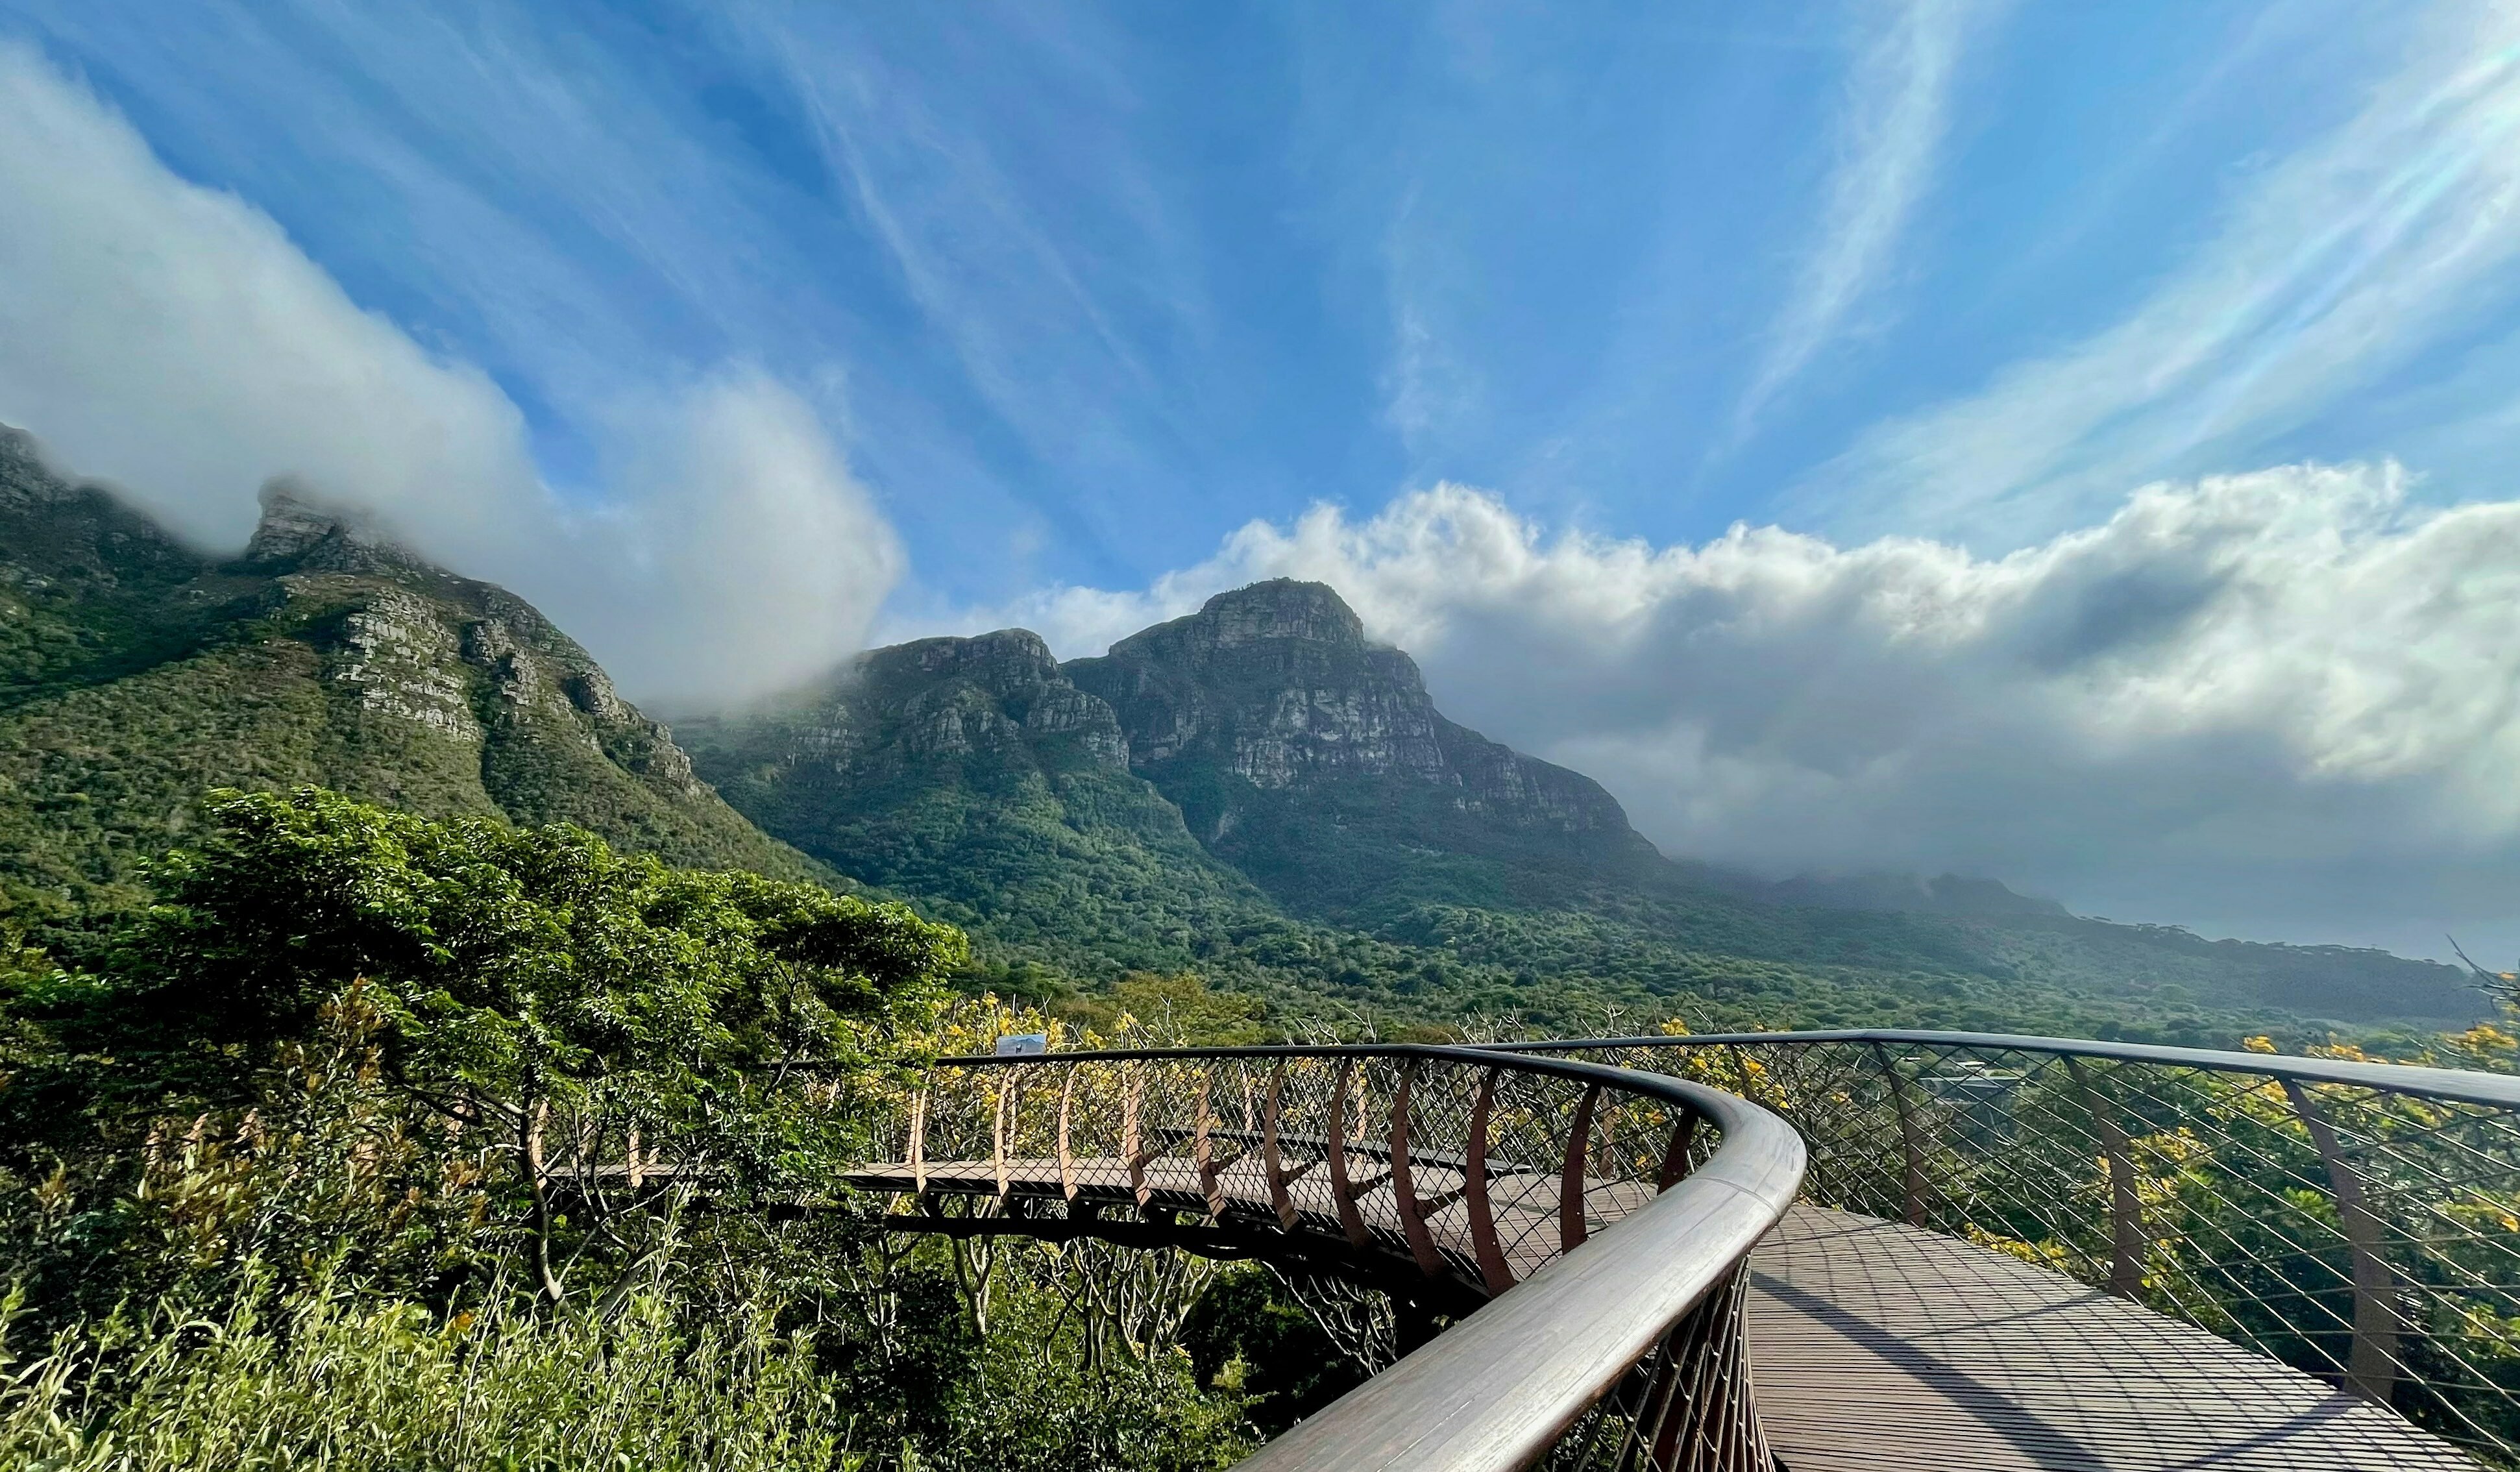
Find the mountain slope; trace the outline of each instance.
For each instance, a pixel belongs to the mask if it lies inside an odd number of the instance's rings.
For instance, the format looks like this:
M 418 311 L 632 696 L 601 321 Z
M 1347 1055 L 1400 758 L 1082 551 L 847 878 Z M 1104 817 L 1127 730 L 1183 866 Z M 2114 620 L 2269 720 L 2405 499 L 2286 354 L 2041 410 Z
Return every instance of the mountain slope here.
M 1051 958 L 1077 974 L 1182 966 L 1210 952 L 1212 939 L 1273 919 L 1265 897 L 1194 843 L 1178 810 L 1129 769 L 1126 746 L 1110 706 L 1070 684 L 1038 635 L 1012 629 L 968 639 L 931 639 L 869 652 L 824 680 L 748 712 L 678 723 L 702 775 L 766 830 L 866 881 L 916 897 L 1004 945 Z
M 61 917 L 128 900 L 138 862 L 183 836 L 199 794 L 209 787 L 319 784 L 431 815 L 493 813 L 522 823 L 570 822 L 671 862 L 830 877 L 818 866 L 759 832 L 698 781 L 667 732 L 621 700 L 597 663 L 519 598 L 425 564 L 345 521 L 275 491 L 244 556 L 222 560 L 192 551 L 102 488 L 68 484 L 45 469 L 22 435 L 0 431 L 0 904 L 23 918 Z
M 825 680 L 749 711 L 678 723 L 700 773 L 772 834 L 968 925 L 995 957 L 1043 959 L 1077 977 L 1193 965 L 1220 982 L 1272 993 L 1299 1012 L 1365 1007 L 1425 1020 L 1510 1013 L 1556 1028 L 1599 1028 L 1608 1004 L 1737 1025 L 1894 1023 L 2208 1041 L 2292 1017 L 2466 1019 L 2480 1010 L 2454 971 L 2382 955 L 2202 942 L 2182 933 L 2079 919 L 1989 881 L 1881 877 L 1778 884 L 1665 859 L 1630 827 L 1617 802 L 1589 779 L 1512 751 L 1442 718 L 1407 654 L 1367 645 L 1356 617 L 1326 586 L 1277 581 L 1218 596 L 1201 610 L 1060 666 L 1028 631 L 922 641 L 867 653 Z
M 1705 1026 L 1907 1024 L 2227 1043 L 2245 1028 L 2317 1036 L 2318 1019 L 2467 1018 L 2483 1010 L 2450 969 L 2369 953 L 2206 942 L 2180 932 L 2080 919 L 1986 881 L 1865 877 L 1777 885 L 1661 857 L 1591 780 L 1502 747 L 1443 718 L 1407 654 L 1367 645 L 1353 612 L 1322 585 L 1259 584 L 1064 667 L 1022 630 L 877 650 L 784 699 L 686 726 L 691 752 L 618 696 L 592 658 L 518 598 L 426 564 L 341 518 L 277 494 L 243 556 L 220 559 L 186 548 L 106 491 L 49 475 L 23 440 L 0 433 L 0 921 L 38 925 L 130 903 L 140 861 L 182 838 L 202 789 L 316 782 L 428 814 L 494 813 L 521 822 L 570 821 L 672 862 L 877 882 L 971 926 L 994 965 L 1047 965 L 1080 980 L 1184 966 L 1277 1001 L 1282 1016 L 1415 1027 L 1484 1017 L 1560 1032 L 1615 1026 L 1610 1007 Z
M 1197 611 L 1115 643 L 1105 656 L 1069 661 L 1063 673 L 1116 710 L 1133 767 L 1182 809 L 1189 826 L 1213 853 L 1298 912 L 1339 915 L 1398 894 L 1499 903 L 1558 882 L 1632 872 L 1663 862 L 1606 791 L 1585 776 L 1525 756 L 1443 718 L 1407 653 L 1367 644 L 1358 618 L 1327 585 L 1280 579 L 1218 595 Z

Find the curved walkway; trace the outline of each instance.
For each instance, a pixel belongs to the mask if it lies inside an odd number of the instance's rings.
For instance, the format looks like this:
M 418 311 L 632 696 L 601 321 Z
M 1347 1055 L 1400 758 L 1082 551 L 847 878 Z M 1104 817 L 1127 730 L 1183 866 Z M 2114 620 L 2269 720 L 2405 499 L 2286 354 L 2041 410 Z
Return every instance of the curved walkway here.
M 1785 1472 L 2476 1472 L 2477 1464 L 2458 1450 L 2329 1385 L 2188 1326 L 1989 1249 L 1900 1224 L 1798 1203 L 1751 1256 L 1748 1337 L 1758 1415 Z M 1136 1205 L 1135 1192 L 1110 1185 L 1079 1194 L 1090 1213 L 1071 1220 L 1057 1161 L 929 1165 L 920 1175 L 929 1196 L 1000 1196 L 1040 1213 L 1006 1218 L 1005 1228 L 1055 1236 L 1069 1223 L 1101 1235 L 1102 1207 Z M 1215 1172 L 1215 1192 L 1190 1169 L 1167 1162 L 1142 1173 L 1154 1207 L 1245 1226 L 1236 1240 L 1248 1252 L 1251 1224 L 1282 1230 L 1264 1184 L 1250 1169 Z M 859 1188 L 909 1193 L 918 1186 L 909 1166 L 870 1166 L 850 1178 Z M 1126 1177 L 1122 1161 L 1070 1161 L 1067 1177 L 1113 1182 Z M 1338 1230 L 1326 1199 L 1284 1234 L 1291 1239 Z M 966 1219 L 911 1217 L 902 1226 L 947 1227 Z
M 1979 1245 L 1877 1219 L 1798 1204 L 1752 1255 L 1748 1337 L 1759 1415 L 1787 1472 L 2154 1472 L 2209 1468 L 2247 1472 L 2477 1472 L 2468 1456 L 2341 1390 L 2191 1327 Z

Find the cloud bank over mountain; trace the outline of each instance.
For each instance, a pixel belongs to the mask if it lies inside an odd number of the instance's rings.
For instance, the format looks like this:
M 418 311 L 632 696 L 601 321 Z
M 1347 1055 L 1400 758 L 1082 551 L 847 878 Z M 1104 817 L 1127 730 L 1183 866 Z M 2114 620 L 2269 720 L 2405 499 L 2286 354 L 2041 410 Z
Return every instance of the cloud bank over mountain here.
M 735 696 L 804 675 L 855 647 L 902 570 L 897 540 L 799 390 L 743 365 L 716 365 L 616 407 L 602 453 L 614 471 L 574 496 L 545 484 L 518 405 L 479 368 L 422 344 L 382 315 L 362 309 L 261 210 L 169 172 L 123 118 L 24 47 L 0 45 L 0 420 L 34 431 L 65 469 L 120 483 L 140 503 L 207 547 L 242 546 L 266 478 L 290 476 L 317 496 L 371 511 L 427 554 L 532 598 L 588 642 L 634 691 Z
M 515 197 L 552 199 L 555 174 L 639 185 L 640 209 L 593 187 L 559 223 L 461 208 L 460 191 L 412 189 L 399 135 L 329 174 L 247 129 L 232 150 L 318 181 L 292 216 L 272 178 L 223 193 L 179 177 L 100 96 L 21 46 L 0 57 L 0 420 L 34 430 L 66 468 L 110 479 L 204 544 L 239 546 L 268 476 L 375 511 L 428 554 L 540 602 L 643 697 L 698 704 L 795 681 L 861 647 L 912 561 L 852 453 L 924 548 L 894 632 L 1027 623 L 1077 654 L 1247 579 L 1283 573 L 1332 581 L 1382 637 L 1418 652 L 1448 710 L 1496 736 L 1600 777 L 1666 848 L 1773 870 L 1892 868 L 1989 873 L 2102 914 L 2437 953 L 2444 928 L 2513 955 L 2520 844 L 2516 506 L 2495 478 L 2509 436 L 2514 196 L 2507 144 L 2520 105 L 2508 11 L 2457 2 L 2431 8 L 2385 48 L 2341 33 L 2337 75 L 2361 76 L 2180 231 L 2117 230 L 2108 247 L 2160 247 L 2076 319 L 1998 340 L 2011 297 L 1958 315 L 1903 305 L 1971 143 L 1971 53 L 2055 21 L 2040 8 L 1916 0 L 1849 45 L 1842 144 L 1788 214 L 1871 224 L 1818 253 L 1664 239 L 1672 262 L 1783 261 L 1784 306 L 1695 336 L 1619 270 L 1441 271 L 1440 251 L 1398 250 L 1397 321 L 1480 315 L 1504 282 L 1599 282 L 1599 312 L 1529 305 L 1513 321 L 1573 324 L 1540 355 L 1455 324 L 1426 352 L 1597 386 L 1625 409 L 1519 418 L 1472 396 L 1408 459 L 1501 489 L 1437 485 L 1369 515 L 1294 509 L 1311 485 L 1393 485 L 1403 472 L 1372 454 L 1211 462 L 1147 448 L 1275 443 L 1338 418 L 1280 390 L 1381 381 L 1310 338 L 1255 351 L 1212 323 L 1310 321 L 1278 300 L 1189 310 L 1196 276 L 1015 228 L 1068 181 L 1007 165 L 938 171 L 961 125 L 903 131 L 831 62 L 882 49 L 855 32 L 773 49 L 815 144 L 769 183 L 654 118 L 635 128 L 598 102 L 658 95 L 630 70 L 581 94 L 532 67 L 484 95 L 545 100 L 620 153 L 536 155 Z M 1341 200 L 1412 201 L 1398 239 L 1462 247 L 1493 238 L 1496 154 L 1449 113 L 1408 156 L 1459 158 L 1443 179 L 1364 177 Z M 1843 434 L 1796 427 L 1829 343 L 1877 320 L 1919 333 L 1947 320 L 1997 366 L 1983 373 L 1900 346 L 1893 399 L 1850 408 Z M 1720 439 L 1732 412 L 1811 454 L 1730 466 L 1767 488 L 1690 524 L 1662 515 L 1691 494 L 1634 468 Z M 446 280 L 301 245 L 348 198 L 377 201 L 422 266 L 490 238 Z M 781 235 L 744 207 L 795 197 L 873 219 L 884 249 L 853 256 L 823 213 Z M 1022 441 L 1008 483 L 1093 480 L 1076 494 L 982 498 L 952 456 Z M 1074 262 L 1150 283 L 1152 330 L 1109 311 L 1112 291 L 1031 290 Z M 2318 22 L 2283 9 L 2230 54 L 2301 61 Z M 416 41 L 394 32 L 310 116 L 338 122 L 359 77 L 407 73 Z M 1076 166 L 1153 211 L 1162 195 L 1108 145 Z M 1144 379 L 1199 400 L 1199 414 L 1151 395 L 1162 432 L 1102 417 Z M 405 309 L 418 282 L 499 324 L 487 339 Z M 522 67 L 541 54 L 445 35 L 431 86 L 491 54 Z M 1732 360 L 1674 342 L 1765 342 L 1727 393 L 1685 376 Z M 1085 564 L 990 552 L 1052 535 L 1127 552 Z M 1585 240 L 1650 243 L 1685 223 L 1608 214 Z M 918 376 L 929 357 L 963 364 L 987 416 Z M 896 274 L 922 310 L 830 309 Z M 659 244 L 668 204 L 741 239 Z M 984 202 L 907 212 L 890 192 L 956 185 Z M 151 124 L 171 157 L 224 93 Z M 192 74 L 180 38 L 137 74 L 167 93 Z M 690 338 L 605 332 L 665 301 Z M 1563 179 L 1567 208 L 1601 196 L 1598 172 L 1538 170 L 1517 186 Z M 818 374 L 812 355 L 889 324 L 863 361 Z M 248 47 L 218 75 L 261 99 L 270 57 Z M 2449 340 L 2475 348 L 2381 393 L 2392 373 Z M 1325 324 L 1376 321 L 1372 294 L 1328 292 Z M 1116 234 L 1197 257 L 1154 213 Z M 313 45 L 282 76 L 293 104 L 333 51 Z M 555 125 L 540 113 L 491 112 L 499 143 Z M 2354 433 L 2304 445 L 2278 430 L 2361 416 Z M 1545 450 L 1547 476 L 1521 475 L 1488 439 Z M 534 368 L 527 339 L 608 372 Z M 1204 562 L 1141 585 L 1257 512 Z M 1652 541 L 1558 533 L 1585 521 L 1651 531 Z M 1219 280 L 1301 280 L 1258 256 Z M 802 326 L 757 357 L 772 305 Z M 1034 37 L 1088 76 L 1102 52 Z M 2207 103 L 2227 92 L 2213 70 L 2172 79 Z M 1022 52 L 991 98 L 1040 83 Z M 2048 270 L 2089 270 L 2063 226 Z M 1043 565 L 1083 586 L 1015 595 Z M 1120 366 L 1076 379 L 1090 336 Z M 497 170 L 463 153 L 438 162 L 459 181 Z M 1026 126 L 1006 135 L 1058 153 L 1064 134 Z M 2094 188 L 2093 217 L 2118 217 L 2128 197 Z M 1219 403 L 1268 408 L 1250 421 L 1202 417 Z M 1025 328 L 1028 309 L 1095 332 Z M 2008 265 L 2031 237 L 1987 237 Z M 2388 453 L 2432 472 L 2418 494 Z
M 1746 524 L 1698 547 L 1547 533 L 1485 493 L 1449 484 L 1406 497 L 1366 520 L 1324 506 L 1291 525 L 1248 524 L 1211 559 L 1134 595 L 1060 589 L 988 617 L 1033 625 L 1071 655 L 1248 579 L 1285 574 L 1334 583 L 1377 636 L 1417 652 L 1447 711 L 1496 736 L 1598 776 L 1666 849 L 1777 870 L 1885 869 L 1992 873 L 2101 914 L 2184 920 L 2203 928 L 2440 950 L 2443 928 L 2510 950 L 2509 902 L 2520 869 L 2520 501 L 2444 508 L 2415 505 L 2400 468 L 2296 466 L 2137 490 L 2107 521 L 1998 558 L 1898 536 L 1851 546 Z

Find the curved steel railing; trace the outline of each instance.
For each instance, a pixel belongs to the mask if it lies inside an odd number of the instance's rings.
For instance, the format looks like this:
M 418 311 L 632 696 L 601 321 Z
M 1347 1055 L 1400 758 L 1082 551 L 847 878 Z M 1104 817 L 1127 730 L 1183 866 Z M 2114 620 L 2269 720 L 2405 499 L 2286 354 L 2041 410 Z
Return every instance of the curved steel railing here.
M 2002 1035 L 1863 1030 L 1583 1040 L 1489 1046 L 1531 1057 L 1580 1053 L 1735 1092 L 1792 1122 L 1811 1148 L 1806 1199 L 1975 1240 L 2180 1318 L 2323 1378 L 2503 1464 L 2520 1464 L 2520 1078 L 2426 1067 Z
M 1202 1251 L 1258 1255 L 1366 1280 L 1461 1321 L 1248 1459 L 1254 1469 L 1515 1469 L 1555 1457 L 1594 1468 L 1772 1469 L 1751 1400 L 1741 1331 L 1742 1261 L 1792 1201 L 1804 1169 L 1803 1143 L 1774 1115 L 1700 1082 L 1575 1061 L 1442 1047 L 1370 1046 L 1086 1052 L 943 1059 L 905 1103 L 897 1159 L 850 1178 L 910 1206 L 913 1229 L 1171 1241 Z

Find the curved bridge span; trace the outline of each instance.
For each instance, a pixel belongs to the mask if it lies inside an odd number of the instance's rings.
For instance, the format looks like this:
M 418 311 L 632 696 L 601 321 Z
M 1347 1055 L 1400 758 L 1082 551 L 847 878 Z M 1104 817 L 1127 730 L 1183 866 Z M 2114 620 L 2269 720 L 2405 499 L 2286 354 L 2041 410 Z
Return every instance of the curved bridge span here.
M 2520 1079 L 2436 1069 L 1955 1033 L 1851 1032 L 1595 1040 L 1466 1048 L 1380 1046 L 1072 1053 L 942 1060 L 904 1105 L 895 1159 L 854 1172 L 853 1184 L 891 1195 L 899 1229 L 1176 1246 L 1365 1284 L 1392 1295 L 1410 1354 L 1246 1462 L 1256 1468 L 1994 1469 L 2520 1467 Z

